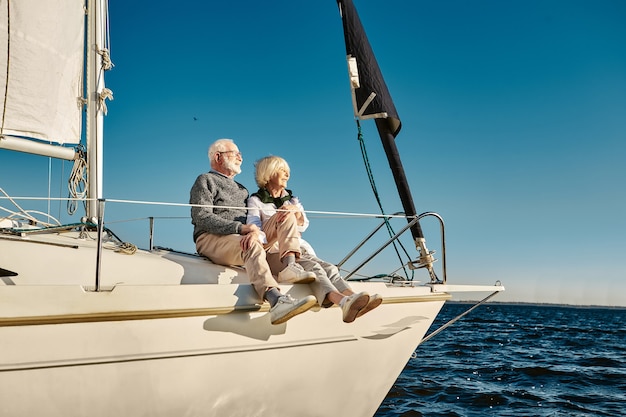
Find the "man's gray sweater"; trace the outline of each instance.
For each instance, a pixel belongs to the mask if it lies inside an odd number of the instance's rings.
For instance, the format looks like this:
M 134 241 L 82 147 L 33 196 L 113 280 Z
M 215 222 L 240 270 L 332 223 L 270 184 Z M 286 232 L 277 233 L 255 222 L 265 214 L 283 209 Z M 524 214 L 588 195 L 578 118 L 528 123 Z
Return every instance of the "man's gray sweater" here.
M 192 223 L 194 227 L 194 243 L 201 234 L 206 233 L 223 235 L 240 233 L 242 225 L 246 223 L 247 212 L 246 203 L 249 193 L 245 187 L 233 179 L 214 171 L 211 171 L 198 176 L 190 192 L 190 204 L 214 206 L 216 207 L 191 207 L 191 213 Z

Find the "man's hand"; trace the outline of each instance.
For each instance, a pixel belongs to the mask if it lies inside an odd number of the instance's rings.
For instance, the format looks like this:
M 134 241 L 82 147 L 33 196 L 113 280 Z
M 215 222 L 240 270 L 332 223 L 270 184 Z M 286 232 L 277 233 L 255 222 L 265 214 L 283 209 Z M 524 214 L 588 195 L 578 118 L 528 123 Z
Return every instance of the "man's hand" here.
M 240 235 L 246 235 L 251 233 L 255 233 L 259 234 L 260 230 L 258 226 L 254 224 L 242 224 L 241 231 Z
M 241 230 L 242 239 L 240 241 L 240 245 L 243 251 L 248 250 L 254 241 L 260 241 L 259 238 L 260 234 L 260 230 L 257 225 L 253 224 L 243 224 Z

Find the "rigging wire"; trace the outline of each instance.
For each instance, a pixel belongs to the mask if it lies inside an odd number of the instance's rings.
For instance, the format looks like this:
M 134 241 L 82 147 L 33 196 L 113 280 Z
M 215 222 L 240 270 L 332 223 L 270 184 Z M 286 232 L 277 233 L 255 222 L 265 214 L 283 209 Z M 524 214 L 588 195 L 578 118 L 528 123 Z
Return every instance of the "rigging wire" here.
M 51 198 L 52 178 L 52 158 L 48 156 L 48 182 L 47 187 L 48 185 L 47 192 L 48 197 L 47 202 L 47 212 L 51 214 Z
M 364 164 L 371 187 L 380 210 L 390 237 L 392 237 L 395 233 L 389 221 L 389 219 L 386 215 L 376 186 L 372 169 L 370 164 L 360 123 L 358 119 L 356 119 L 357 128 L 358 132 L 357 139 L 358 140 Z M 406 277 L 408 278 L 409 276 L 398 247 L 398 244 L 406 256 L 410 261 L 410 255 L 402 243 L 398 241 L 394 241 L 393 246 L 397 256 L 400 261 Z M 411 280 L 414 276 L 414 271 L 411 271 Z
M 6 216 L 0 217 L 0 220 L 9 219 L 20 219 L 25 220 L 32 224 L 40 224 L 46 226 L 51 225 L 50 221 L 52 221 L 56 224 L 60 224 L 59 220 L 58 220 L 51 216 L 49 212 L 47 213 L 42 212 L 34 210 L 25 210 L 10 196 L 0 186 L 0 194 L 2 194 L 16 207 L 18 211 L 14 211 L 1 206 L 0 207 L 0 211 L 10 213 Z M 40 215 L 45 217 L 49 220 L 46 222 L 42 221 L 33 216 L 33 214 Z
M 62 201 L 58 201 L 57 207 L 58 206 L 57 218 L 61 219 L 62 205 Z M 64 163 L 67 161 L 62 161 L 61 164 L 61 178 L 65 178 L 65 168 L 66 164 Z M 63 192 L 63 185 L 64 185 L 62 181 L 59 181 L 58 187 L 59 187 L 58 191 L 58 195 L 61 196 Z

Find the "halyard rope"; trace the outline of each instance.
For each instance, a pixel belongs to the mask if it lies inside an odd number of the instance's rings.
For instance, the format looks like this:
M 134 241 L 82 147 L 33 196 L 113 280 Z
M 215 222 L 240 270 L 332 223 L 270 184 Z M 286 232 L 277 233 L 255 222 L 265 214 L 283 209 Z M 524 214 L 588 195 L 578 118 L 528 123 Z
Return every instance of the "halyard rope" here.
M 68 181 L 69 198 L 67 204 L 67 210 L 70 215 L 74 214 L 77 208 L 79 199 L 83 201 L 83 202 L 86 207 L 86 199 L 88 185 L 85 179 L 85 172 L 87 165 L 85 152 L 83 147 L 79 145 L 77 149 L 78 157 L 74 160 L 74 164 L 70 175 Z
M 357 118 L 356 121 L 358 132 L 357 139 L 358 139 L 361 151 L 367 174 L 371 187 L 380 210 L 384 217 L 384 221 L 390 237 L 392 237 L 395 233 L 388 219 L 385 215 L 384 209 L 375 183 L 373 174 L 367 153 L 360 123 Z M 408 274 L 398 248 L 397 245 L 401 247 L 406 257 L 410 260 L 411 258 L 403 244 L 397 240 L 392 243 L 397 256 L 408 279 Z M 414 271 L 412 271 L 412 276 L 414 275 Z

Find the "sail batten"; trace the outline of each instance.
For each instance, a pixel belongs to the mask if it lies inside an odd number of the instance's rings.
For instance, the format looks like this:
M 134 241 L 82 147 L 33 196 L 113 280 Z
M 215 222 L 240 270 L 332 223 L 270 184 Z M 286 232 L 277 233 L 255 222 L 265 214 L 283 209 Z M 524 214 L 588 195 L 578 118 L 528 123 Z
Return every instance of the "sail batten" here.
M 31 138 L 61 144 L 78 144 L 81 140 L 82 102 L 84 58 L 84 27 L 85 21 L 84 0 L 22 0 L 18 1 L 0 0 L 0 90 L 3 95 L 0 110 L 0 134 Z

